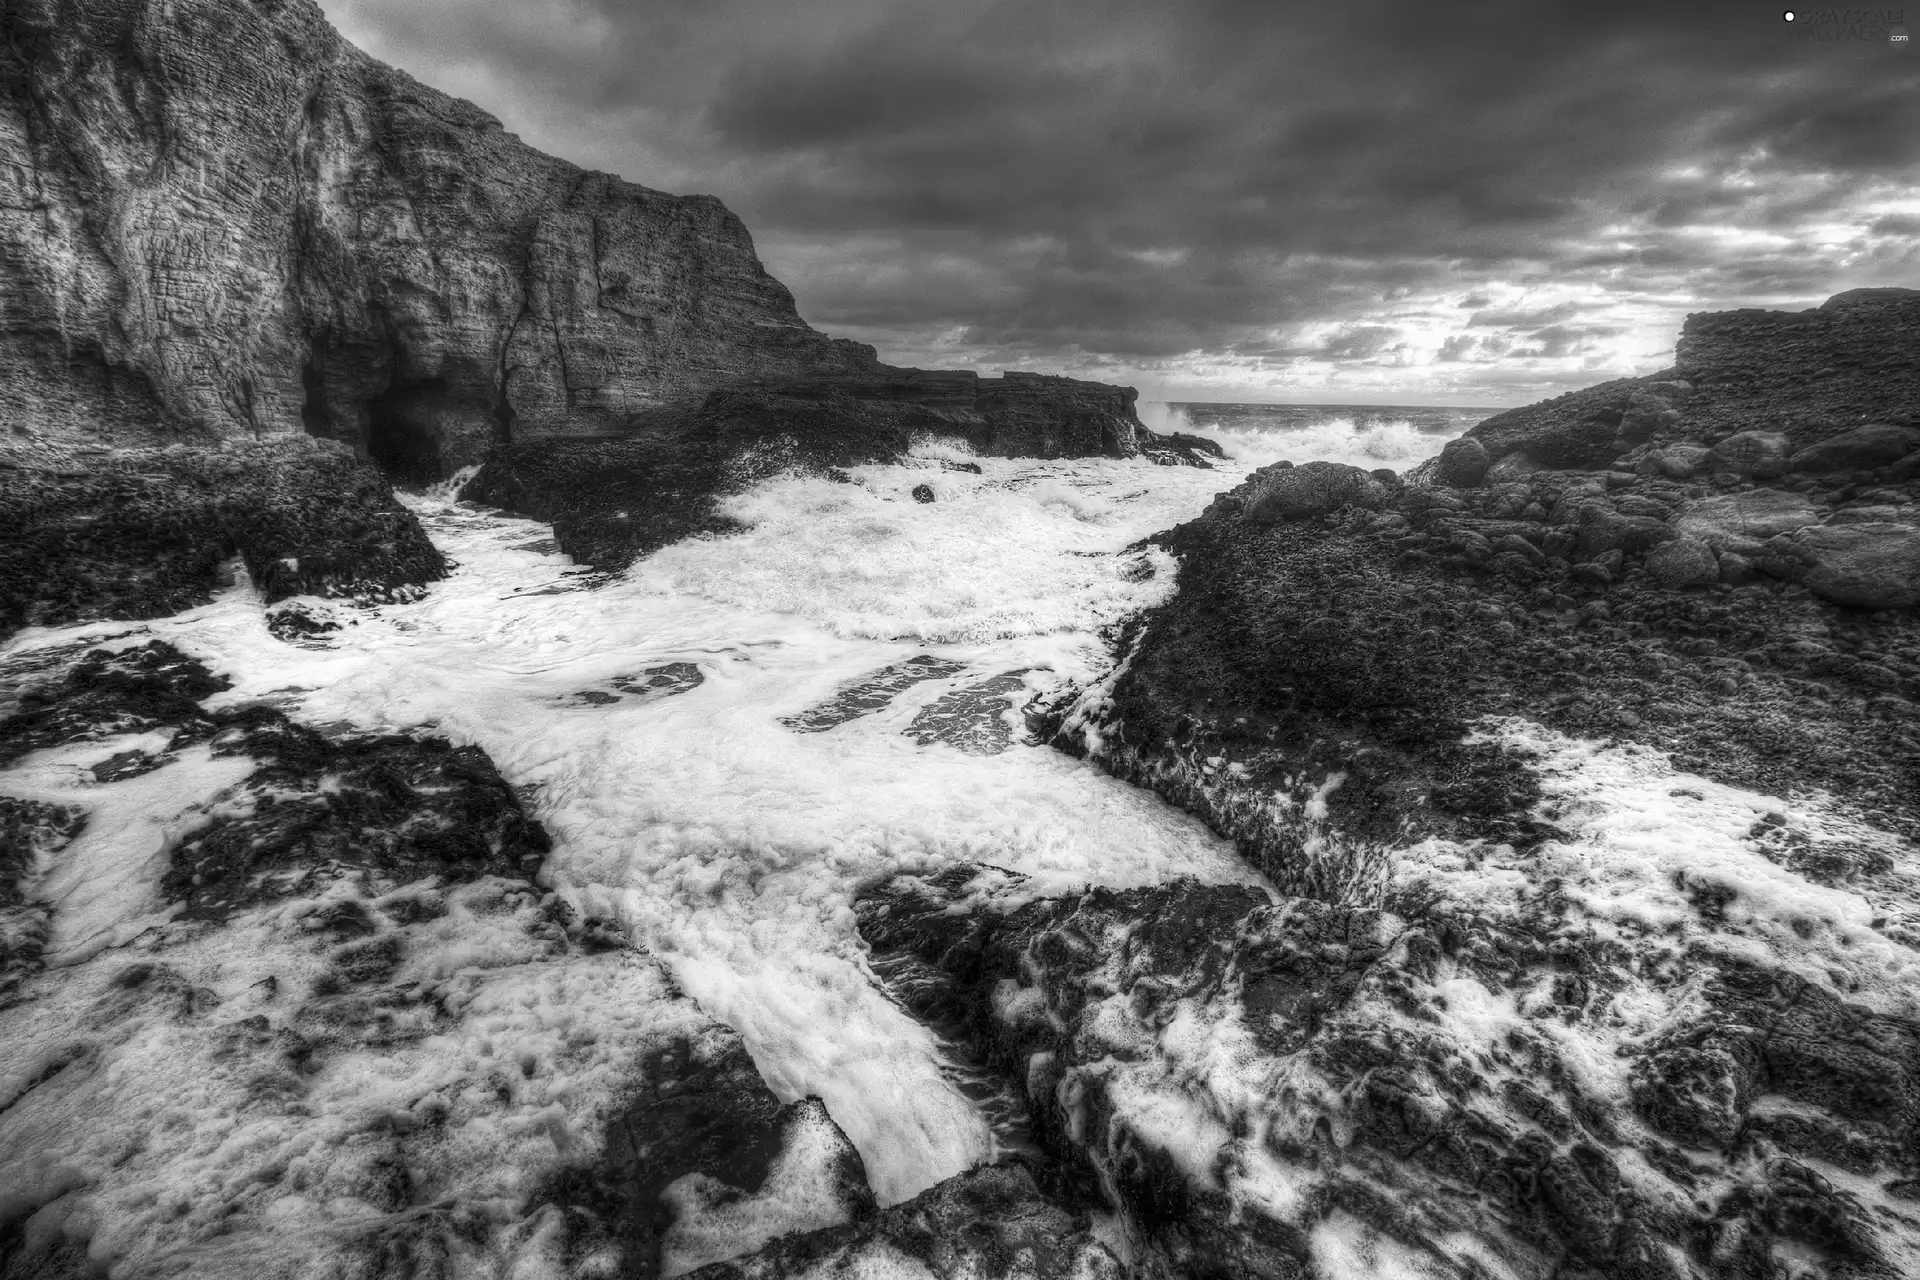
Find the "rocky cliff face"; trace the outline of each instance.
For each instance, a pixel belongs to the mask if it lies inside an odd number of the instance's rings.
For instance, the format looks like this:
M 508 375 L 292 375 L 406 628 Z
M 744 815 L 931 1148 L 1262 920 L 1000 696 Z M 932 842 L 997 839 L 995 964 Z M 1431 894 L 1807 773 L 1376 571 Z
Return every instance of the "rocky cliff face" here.
M 576 167 L 525 146 L 479 109 L 429 89 L 345 44 L 309 0 L 254 4 L 217 0 L 7 0 L 0 20 L 0 378 L 15 436 L 131 445 L 302 431 L 347 442 L 403 476 L 434 476 L 476 459 L 490 442 L 566 430 L 618 430 L 637 412 L 744 378 L 861 373 L 876 368 L 871 349 L 823 337 L 800 320 L 789 292 L 761 268 L 743 224 L 712 197 L 675 197 Z

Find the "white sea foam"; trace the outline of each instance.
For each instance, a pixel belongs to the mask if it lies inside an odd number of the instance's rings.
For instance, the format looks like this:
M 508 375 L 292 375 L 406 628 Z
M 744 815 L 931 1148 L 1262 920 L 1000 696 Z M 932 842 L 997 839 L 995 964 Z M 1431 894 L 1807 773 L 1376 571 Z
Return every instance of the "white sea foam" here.
M 1094 677 L 1106 662 L 1098 630 L 1172 590 L 1171 560 L 1127 546 L 1192 515 L 1238 474 L 1104 459 L 1045 463 L 979 458 L 982 475 L 942 467 L 950 446 L 934 442 L 901 466 L 853 468 L 856 484 L 779 477 L 728 503 L 748 531 L 676 544 L 603 586 L 542 546 L 546 528 L 429 496 L 407 498 L 458 569 L 418 602 L 359 610 L 332 648 L 295 647 L 273 639 L 250 592 L 149 625 L 150 632 L 204 658 L 236 683 L 215 705 L 272 697 L 307 721 L 435 730 L 485 748 L 557 839 L 546 875 L 579 909 L 621 919 L 707 1012 L 739 1030 L 770 1085 L 786 1100 L 816 1093 L 858 1146 L 882 1200 L 903 1199 L 992 1153 L 988 1124 L 943 1074 L 940 1044 L 875 985 L 853 926 L 851 900 L 861 886 L 895 871 L 981 860 L 1035 875 L 1040 888 L 1151 883 L 1181 875 L 1240 881 L 1254 876 L 1195 819 L 1054 750 L 1024 745 L 984 758 L 904 734 L 916 711 L 945 693 L 1018 669 L 1030 688 Z M 965 665 L 961 674 L 912 685 L 884 708 L 821 733 L 799 733 L 779 722 L 864 675 L 925 652 Z M 689 692 L 592 704 L 578 695 L 672 661 L 698 664 L 705 681 Z M 73 630 L 27 635 L 14 648 L 73 639 Z M 911 498 L 919 483 L 934 487 L 932 505 Z
M 1158 432 L 1178 431 L 1201 436 L 1219 443 L 1231 459 L 1253 468 L 1284 460 L 1300 463 L 1317 460 L 1340 462 L 1370 470 L 1382 468 L 1404 471 L 1437 454 L 1451 436 L 1421 430 L 1411 419 L 1402 418 L 1375 419 L 1359 425 L 1351 414 L 1327 413 L 1310 418 L 1297 426 L 1260 428 L 1241 425 L 1238 419 L 1211 412 L 1203 405 L 1148 404 L 1140 405 L 1141 420 Z

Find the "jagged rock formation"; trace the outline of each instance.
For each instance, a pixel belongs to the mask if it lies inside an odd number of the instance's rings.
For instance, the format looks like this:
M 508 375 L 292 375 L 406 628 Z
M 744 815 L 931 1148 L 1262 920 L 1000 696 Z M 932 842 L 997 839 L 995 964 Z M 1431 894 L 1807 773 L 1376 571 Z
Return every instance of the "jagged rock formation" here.
M 393 600 L 444 576 L 446 562 L 376 469 L 334 442 L 285 437 L 206 448 L 182 447 L 46 452 L 0 461 L 0 523 L 9 531 L 0 545 L 0 636 L 27 624 L 56 625 L 98 617 L 151 618 L 204 603 L 229 577 L 229 562 L 235 559 L 271 603 L 300 593 Z
M 800 320 L 788 291 L 761 268 L 742 223 L 713 198 L 669 196 L 541 154 L 504 132 L 496 120 L 356 51 L 336 34 L 310 0 L 258 5 L 227 0 L 7 0 L 0 72 L 0 378 L 14 433 L 130 445 L 302 431 L 347 442 L 403 476 L 432 478 L 472 460 L 499 438 L 622 428 L 632 414 L 744 378 L 873 371 L 872 349 L 823 337 Z
M 919 962 L 910 999 L 955 1022 L 1032 1105 L 1041 1140 L 1111 1196 L 1143 1273 L 1232 1277 L 1369 1275 L 1768 1280 L 1789 1260 L 1798 1276 L 1895 1278 L 1920 1262 L 1920 1216 L 1913 1213 L 1915 1072 L 1920 1069 L 1920 1025 L 1883 967 L 1899 944 L 1836 924 L 1757 963 L 1754 954 L 1829 903 L 1766 897 L 1727 864 L 1699 864 L 1680 887 L 1650 884 L 1660 919 L 1573 879 L 1557 886 L 1509 851 L 1502 872 L 1526 871 L 1503 893 L 1476 867 L 1436 856 L 1404 882 L 1425 891 L 1390 910 L 1300 897 L 1273 903 L 1256 887 L 1180 885 L 1036 899 L 1017 877 L 986 867 L 893 881 L 860 901 L 861 930 L 878 952 Z M 1811 956 L 1838 961 L 1872 1006 L 1804 975 Z M 1760 910 L 1728 910 L 1744 896 Z
M 1293 891 L 1327 895 L 1382 873 L 1386 851 L 1425 837 L 1536 840 L 1529 775 L 1467 734 L 1481 716 L 1524 715 L 1565 733 L 1630 736 L 1728 783 L 1776 793 L 1823 787 L 1887 829 L 1920 837 L 1920 632 L 1912 609 L 1920 579 L 1920 418 L 1912 336 L 1920 327 L 1920 292 L 1885 291 L 1841 298 L 1799 317 L 1693 317 L 1683 349 L 1698 385 L 1666 375 L 1598 388 L 1491 418 L 1407 479 L 1322 464 L 1261 470 L 1163 541 L 1182 558 L 1178 596 L 1141 621 L 1125 668 L 1066 714 L 1065 744 L 1205 815 Z M 1792 393 L 1778 386 L 1763 417 L 1735 374 L 1769 365 L 1770 343 L 1789 335 L 1781 362 L 1835 360 L 1838 332 L 1853 363 Z

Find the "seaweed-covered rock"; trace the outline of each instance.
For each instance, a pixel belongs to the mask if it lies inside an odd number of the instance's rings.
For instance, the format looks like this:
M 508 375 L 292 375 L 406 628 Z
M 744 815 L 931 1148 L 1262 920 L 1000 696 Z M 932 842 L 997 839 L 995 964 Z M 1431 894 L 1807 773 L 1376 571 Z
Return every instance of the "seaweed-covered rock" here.
M 226 581 L 225 564 L 236 557 L 270 602 L 302 594 L 393 598 L 445 576 L 445 561 L 412 514 L 395 500 L 382 473 L 336 444 L 296 437 L 213 448 L 128 449 L 90 453 L 37 453 L 0 466 L 0 521 L 10 532 L 0 549 L 0 633 L 28 624 L 54 625 L 95 618 L 150 618 L 204 603 Z
M 1459 885 L 1414 917 L 1316 900 L 1270 901 L 1255 888 L 1185 884 L 1037 899 L 1018 877 L 984 867 L 889 882 L 859 901 L 860 930 L 879 954 L 918 960 L 914 999 L 958 1012 L 969 1038 L 1030 1101 L 1041 1141 L 1094 1176 L 1149 1271 L 1226 1276 L 1356 1274 L 1764 1278 L 1781 1256 L 1801 1259 L 1808 1277 L 1896 1277 L 1920 1254 L 1920 1232 L 1901 1191 L 1913 1165 L 1920 1022 L 1853 1003 L 1781 966 L 1734 959 L 1705 941 L 1728 897 L 1675 895 L 1696 942 L 1672 946 L 1602 920 L 1608 909 L 1569 883 L 1562 892 L 1487 893 L 1467 864 L 1435 860 L 1429 870 Z

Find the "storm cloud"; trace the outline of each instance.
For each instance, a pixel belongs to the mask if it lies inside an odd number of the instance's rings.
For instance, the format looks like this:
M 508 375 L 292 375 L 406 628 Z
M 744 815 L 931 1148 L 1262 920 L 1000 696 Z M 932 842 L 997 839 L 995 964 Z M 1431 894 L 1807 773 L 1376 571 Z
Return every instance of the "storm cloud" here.
M 535 145 L 653 187 L 717 194 L 746 219 L 768 263 L 818 327 L 871 342 L 897 363 L 1039 368 L 1128 380 L 1168 397 L 1509 403 L 1662 364 L 1686 312 L 1735 305 L 1805 306 L 1859 284 L 1920 284 L 1920 60 L 1869 30 L 1856 39 L 1757 4 L 1276 4 L 1266 0 L 1002 2 L 618 0 L 322 0 L 349 38 L 430 83 L 478 102 Z

